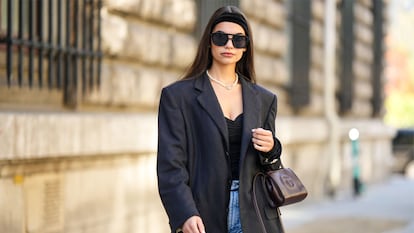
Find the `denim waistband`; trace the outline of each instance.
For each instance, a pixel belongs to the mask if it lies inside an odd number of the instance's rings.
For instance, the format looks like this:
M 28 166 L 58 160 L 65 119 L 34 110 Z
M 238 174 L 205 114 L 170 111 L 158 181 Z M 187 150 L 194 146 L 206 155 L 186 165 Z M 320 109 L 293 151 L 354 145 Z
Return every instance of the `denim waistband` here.
M 232 180 L 230 191 L 238 191 L 239 189 L 239 180 Z

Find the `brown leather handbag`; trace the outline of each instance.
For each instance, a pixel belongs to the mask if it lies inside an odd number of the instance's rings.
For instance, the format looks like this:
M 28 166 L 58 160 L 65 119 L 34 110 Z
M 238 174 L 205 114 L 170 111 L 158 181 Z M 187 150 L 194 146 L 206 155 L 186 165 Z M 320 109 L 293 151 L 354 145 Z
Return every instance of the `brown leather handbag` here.
M 268 203 L 274 207 L 278 207 L 287 205 L 299 202 L 305 199 L 308 193 L 305 187 L 301 181 L 293 171 L 292 169 L 283 167 L 277 170 L 267 172 L 264 182 L 273 203 Z
M 283 167 L 282 163 L 280 168 L 276 170 L 272 170 L 265 173 L 259 172 L 255 175 L 253 183 L 255 187 L 257 177 L 261 176 L 262 186 L 263 184 L 264 190 L 268 191 L 267 195 L 269 204 L 272 207 L 279 207 L 299 202 L 305 199 L 308 193 L 305 187 L 301 181 L 292 169 Z

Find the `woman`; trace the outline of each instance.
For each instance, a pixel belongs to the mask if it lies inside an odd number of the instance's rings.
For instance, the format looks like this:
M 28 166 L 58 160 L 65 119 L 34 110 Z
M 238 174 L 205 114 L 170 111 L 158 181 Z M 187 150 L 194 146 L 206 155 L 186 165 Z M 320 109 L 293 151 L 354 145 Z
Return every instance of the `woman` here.
M 275 120 L 277 108 L 277 100 L 274 94 L 255 84 L 255 74 L 253 64 L 253 42 L 250 27 L 244 15 L 237 7 L 227 6 L 219 9 L 212 15 L 202 36 L 195 59 L 183 79 L 164 88 L 161 95 L 158 120 L 159 130 L 157 168 L 159 192 L 170 221 L 171 232 L 198 233 L 234 233 L 283 232 L 279 219 L 278 211 L 269 207 L 263 199 L 263 190 L 254 198 L 252 194 L 253 178 L 256 173 L 270 168 L 277 162 L 281 152 L 281 146 L 275 135 Z M 257 200 L 261 218 L 254 210 L 254 200 Z

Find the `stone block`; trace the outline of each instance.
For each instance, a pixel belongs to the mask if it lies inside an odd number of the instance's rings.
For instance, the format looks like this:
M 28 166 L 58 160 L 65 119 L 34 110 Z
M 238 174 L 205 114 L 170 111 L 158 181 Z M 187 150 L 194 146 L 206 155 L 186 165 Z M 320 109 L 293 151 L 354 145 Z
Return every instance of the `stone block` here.
M 372 64 L 373 60 L 373 53 L 372 44 L 368 44 L 362 43 L 359 41 L 355 41 L 354 48 L 355 56 L 355 60 L 363 61 L 363 62 L 368 64 Z
M 354 25 L 354 31 L 356 39 L 362 42 L 367 46 L 372 46 L 373 40 L 374 42 L 373 30 L 371 27 L 371 25 L 361 24 L 363 23 L 356 22 Z M 372 48 L 371 49 L 372 51 Z
M 193 36 L 182 34 L 176 34 L 172 36 L 172 45 L 170 61 L 173 66 L 178 68 L 182 68 L 182 69 L 186 68 L 190 65 L 194 58 L 196 54 L 197 47 L 197 43 Z
M 102 227 L 106 225 L 108 227 L 108 223 L 112 223 L 112 219 L 114 215 L 120 213 L 114 213 L 114 201 L 117 197 L 116 195 L 118 191 L 116 183 L 116 173 L 115 169 L 111 167 L 95 169 L 89 169 L 74 171 L 70 171 L 65 174 L 65 186 L 63 190 L 65 197 L 64 209 L 65 221 L 65 231 L 74 232 L 78 232 L 83 228 L 92 229 L 99 225 Z
M 274 78 L 275 83 L 276 83 L 283 87 L 288 85 L 290 81 L 289 71 L 288 70 L 288 66 L 284 60 L 282 59 L 284 58 L 280 58 L 278 59 L 274 59 L 273 58 L 271 67 Z
M 98 104 L 96 105 L 108 104 L 110 103 L 112 96 L 112 82 L 113 72 L 111 64 L 110 66 L 104 59 L 104 61 L 101 66 L 101 82 L 99 86 L 99 87 L 93 89 L 88 93 L 85 96 L 85 104 Z
M 25 224 L 26 219 L 25 218 L 26 214 L 24 208 L 25 204 L 22 198 L 24 194 L 22 183 L 22 181 L 14 182 L 12 178 L 0 178 L 0 209 L 1 207 L 0 215 L 0 232 L 9 233 L 22 233 L 26 231 Z
M 373 94 L 373 90 L 371 82 L 367 81 L 359 81 L 355 82 L 354 88 L 354 92 L 355 96 L 354 95 L 354 100 L 363 100 L 368 101 L 372 98 Z
M 275 94 L 276 94 L 278 102 L 277 104 L 278 109 L 277 110 L 277 116 L 289 116 L 292 114 L 292 110 L 289 104 L 289 98 L 288 94 L 286 90 L 274 85 L 273 85 L 266 86 L 267 89 Z
M 160 89 L 163 84 L 164 71 L 157 69 L 147 68 L 140 66 L 132 66 L 125 64 L 104 64 L 102 74 L 101 85 L 99 89 L 94 91 L 86 97 L 86 103 L 91 104 L 116 106 L 121 107 L 137 107 L 149 109 L 155 109 L 157 106 Z M 178 74 L 177 76 L 174 78 L 178 78 Z
M 312 22 L 311 20 L 310 31 L 310 36 L 312 43 L 315 43 L 322 46 L 323 45 L 324 37 L 324 28 L 323 23 L 324 22 L 320 21 L 313 20 Z
M 267 5 L 268 5 L 269 0 L 263 0 L 261 1 L 249 1 L 251 2 L 250 4 L 246 3 L 244 3 L 242 4 L 243 8 L 242 9 L 245 14 L 248 12 L 249 15 L 252 15 L 249 17 L 250 23 L 254 17 L 255 19 L 256 20 L 261 21 L 265 21 L 266 20 L 266 16 L 265 14 Z M 245 0 L 246 2 L 250 0 Z
M 324 81 L 324 77 L 323 70 L 312 66 L 310 70 L 310 79 L 311 87 L 313 91 L 319 93 L 323 93 L 324 89 L 325 82 Z
M 329 166 L 328 162 L 330 158 L 326 155 L 326 146 L 323 144 L 315 143 L 300 146 L 290 145 L 286 146 L 284 152 L 282 159 L 284 162 L 285 167 L 289 167 L 294 170 L 297 175 L 301 180 L 304 184 L 308 191 L 308 195 L 307 200 L 315 200 L 323 198 L 325 194 L 326 181 L 328 176 L 329 170 Z
M 101 34 L 102 40 L 102 48 L 104 52 L 113 55 L 119 55 L 123 52 L 128 35 L 128 23 L 125 19 L 118 16 L 114 15 L 108 13 L 106 8 L 103 8 L 101 13 L 102 17 L 102 25 L 103 25 Z
M 324 108 L 324 101 L 322 93 L 312 92 L 310 98 L 310 104 L 300 109 L 300 113 L 302 116 L 313 117 L 319 116 L 323 114 Z
M 371 65 L 368 63 L 363 62 L 358 60 L 355 60 L 353 63 L 353 67 L 356 81 L 357 80 L 370 80 L 371 78 Z
M 15 148 L 16 128 L 17 127 L 14 116 L 0 113 L 0 158 L 5 159 L 12 159 Z
M 262 52 L 278 56 L 283 56 L 287 54 L 288 44 L 288 39 L 284 33 L 276 29 L 261 24 L 256 21 L 251 20 L 251 24 L 254 42 L 255 49 L 256 49 Z
M 128 12 L 137 14 L 139 11 L 141 2 L 145 1 L 143 0 L 105 0 L 104 2 L 104 6 L 110 9 L 114 9 L 120 11 Z
M 97 167 L 92 167 L 68 171 L 65 177 L 65 195 L 72 197 L 65 202 L 65 232 L 78 232 L 88 228 L 88 232 L 93 232 L 100 230 L 99 232 L 144 232 L 149 231 L 159 233 L 168 231 L 168 220 L 159 198 L 157 189 L 156 172 L 154 168 L 156 164 L 156 156 L 153 154 L 144 154 L 138 157 L 125 158 L 121 161 L 112 161 Z M 74 194 L 73 190 L 80 190 Z M 154 226 L 154 222 L 159 223 Z
M 64 113 L 46 113 L 42 114 L 30 113 L 2 113 L 0 116 L 0 123 L 4 119 L 8 119 L 14 127 L 7 129 L 13 131 L 5 135 L 0 135 L 0 142 L 6 136 L 12 136 L 12 143 L 6 146 L 7 150 L 0 146 L 0 159 L 26 159 L 45 158 L 53 155 L 54 157 L 67 156 L 80 156 L 85 154 L 94 155 L 129 152 L 130 153 L 139 153 L 145 151 L 156 151 L 157 139 L 157 129 L 156 116 L 153 114 L 130 114 Z
M 284 57 L 288 52 L 289 44 L 287 36 L 283 31 L 267 28 L 269 29 L 267 33 L 267 51 L 272 54 Z
M 141 2 L 139 10 L 139 15 L 143 18 L 149 20 L 157 20 L 162 19 L 163 8 L 164 0 L 141 0 Z
M 266 84 L 273 85 L 277 84 L 282 85 L 286 85 L 289 81 L 289 77 L 286 64 L 283 60 L 264 55 L 260 53 L 256 53 L 255 59 L 255 63 L 257 80 L 259 82 L 268 83 Z
M 33 175 L 25 177 L 24 186 L 24 199 L 26 215 L 25 229 L 29 232 L 33 232 L 37 233 L 44 232 L 62 232 L 64 223 L 63 208 L 64 200 L 62 178 L 59 174 L 42 174 L 40 175 Z
M 325 8 L 324 1 L 316 0 L 318 1 L 313 0 L 311 4 L 311 12 L 313 21 L 317 20 L 318 21 L 323 21 L 325 16 Z
M 274 59 L 272 57 L 256 53 L 255 60 L 256 75 L 258 80 L 265 81 L 271 81 L 277 78 L 277 76 L 273 71 L 271 67 Z
M 133 67 L 120 65 L 116 66 L 112 66 L 111 89 L 111 98 L 110 102 L 114 105 L 121 105 L 126 106 L 132 104 L 136 104 L 140 100 L 134 96 L 138 93 L 136 88 L 137 86 L 138 74 L 138 70 Z
M 151 27 L 146 25 L 136 23 L 138 24 L 129 24 L 129 34 L 124 46 L 123 55 L 129 58 L 136 59 L 144 63 L 156 65 L 167 66 L 170 64 L 171 60 L 170 56 L 171 52 L 171 35 L 165 31 L 161 29 L 155 27 Z
M 140 18 L 147 21 L 153 22 L 154 26 L 163 24 L 187 31 L 191 31 L 196 23 L 196 9 L 195 2 L 190 0 L 138 0 L 105 0 L 104 8 L 111 10 L 115 10 L 119 12 L 125 13 L 134 17 Z
M 240 0 L 239 2 L 239 6 L 240 8 L 248 18 L 249 20 L 250 22 L 251 20 L 251 18 L 254 17 L 254 11 L 255 7 L 254 6 L 257 1 L 245 0 Z
M 364 6 L 357 1 L 354 7 L 354 14 L 356 18 L 357 21 L 370 27 L 373 23 L 373 16 L 372 11 L 368 8 Z
M 163 13 L 163 21 L 168 24 L 187 31 L 191 31 L 194 27 L 197 21 L 197 17 L 196 2 L 191 0 L 166 0 L 164 4 Z
M 359 100 L 353 102 L 351 113 L 352 111 L 352 115 L 358 118 L 369 118 L 372 114 L 372 108 L 373 110 L 372 103 L 368 100 Z
M 285 4 L 280 2 L 274 1 L 268 1 L 267 5 L 265 9 L 265 14 L 262 14 L 265 16 L 266 20 L 267 23 L 272 26 L 283 29 L 286 25 L 287 23 L 287 19 L 286 15 L 287 9 L 285 9 Z
M 311 66 L 319 69 L 323 69 L 324 63 L 325 62 L 323 58 L 324 58 L 324 48 L 320 45 L 315 44 L 311 44 L 311 50 L 310 54 L 311 58 Z
M 279 116 L 277 120 L 278 122 L 278 133 L 281 139 L 286 144 L 296 144 L 305 143 L 303 144 L 312 143 L 318 143 L 327 141 L 329 134 L 328 130 L 328 126 L 325 120 L 321 118 L 317 118 L 291 117 Z
M 181 79 L 184 74 L 183 72 L 175 71 L 170 71 L 168 72 L 164 72 L 162 73 L 161 82 L 161 88 L 162 88 L 180 79 Z M 158 100 L 160 95 L 160 90 L 157 97 Z M 158 108 L 158 105 L 157 106 Z
M 146 69 L 144 68 L 140 70 L 136 85 L 135 91 L 137 99 L 141 105 L 147 106 L 153 108 L 151 109 L 156 109 L 159 99 L 159 95 L 162 83 L 162 77 L 163 73 L 157 70 L 151 69 Z

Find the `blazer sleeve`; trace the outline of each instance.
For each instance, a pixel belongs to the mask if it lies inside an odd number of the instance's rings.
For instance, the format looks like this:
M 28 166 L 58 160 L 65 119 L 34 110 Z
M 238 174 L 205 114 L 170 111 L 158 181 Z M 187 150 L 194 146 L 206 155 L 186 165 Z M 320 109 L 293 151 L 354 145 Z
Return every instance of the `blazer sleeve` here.
M 185 220 L 192 216 L 199 214 L 194 201 L 191 190 L 188 184 L 189 180 L 189 174 L 186 168 L 188 157 L 186 149 L 186 137 L 184 119 L 176 92 L 172 94 L 171 90 L 164 88 L 161 93 L 158 118 L 158 140 L 157 163 L 157 173 L 159 194 L 170 221 L 171 228 L 174 232 L 181 227 Z
M 277 98 L 274 94 L 270 104 L 268 105 L 263 105 L 265 106 L 269 106 L 267 113 L 267 115 L 265 118 L 264 125 L 264 129 L 271 130 L 274 136 L 274 145 L 272 149 L 268 152 L 264 153 L 260 152 L 260 159 L 261 163 L 266 169 L 270 169 L 272 170 L 276 169 L 280 166 L 279 163 L 280 163 L 279 159 L 281 155 L 282 151 L 282 146 L 280 142 L 275 135 L 276 135 L 275 128 L 275 123 L 277 112 Z

